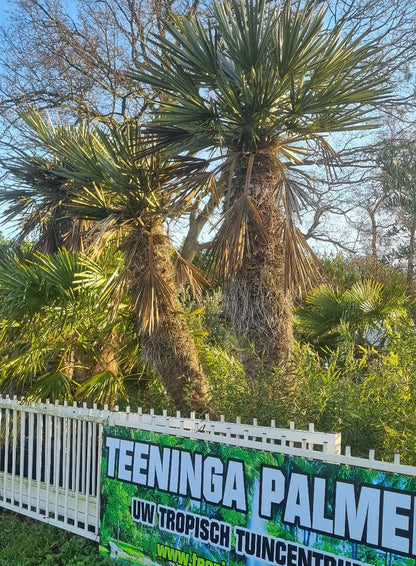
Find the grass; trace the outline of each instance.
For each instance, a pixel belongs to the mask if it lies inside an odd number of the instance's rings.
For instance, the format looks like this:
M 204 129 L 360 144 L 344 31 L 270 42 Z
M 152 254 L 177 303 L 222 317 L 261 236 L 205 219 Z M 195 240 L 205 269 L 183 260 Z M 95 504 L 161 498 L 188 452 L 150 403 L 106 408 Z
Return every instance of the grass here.
M 100 557 L 98 553 L 98 543 L 91 541 L 65 531 L 2 509 L 0 509 L 0 566 L 114 566 L 115 562 L 109 559 Z

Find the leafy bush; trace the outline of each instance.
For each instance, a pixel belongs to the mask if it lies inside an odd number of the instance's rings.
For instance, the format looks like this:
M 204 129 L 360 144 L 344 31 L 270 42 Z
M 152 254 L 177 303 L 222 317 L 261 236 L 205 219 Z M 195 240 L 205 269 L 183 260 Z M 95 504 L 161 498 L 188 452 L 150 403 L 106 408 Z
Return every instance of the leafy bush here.
M 323 355 L 321 344 L 297 343 L 290 363 L 271 372 L 264 368 L 260 358 L 256 360 L 258 371 L 255 379 L 247 378 L 240 361 L 241 356 L 253 355 L 249 347 L 243 351 L 237 349 L 234 342 L 221 326 L 226 324 L 216 310 L 219 305 L 211 296 L 208 312 L 192 323 L 199 331 L 199 350 L 204 368 L 210 380 L 215 414 L 224 414 L 227 420 L 233 420 L 238 416 L 245 422 L 251 422 L 255 416 L 261 424 L 268 425 L 273 418 L 278 426 L 287 427 L 290 421 L 294 421 L 297 428 L 307 428 L 309 423 L 314 423 L 316 429 L 324 432 L 341 431 L 343 446 L 350 446 L 354 455 L 367 457 L 369 449 L 375 449 L 377 458 L 392 461 L 394 452 L 400 453 L 403 464 L 416 464 L 416 412 L 413 407 L 416 396 L 416 331 L 411 317 L 406 312 L 402 292 L 397 291 L 398 308 L 377 308 L 376 325 L 383 330 L 383 339 L 374 344 L 367 340 L 358 340 L 354 323 L 337 325 L 338 339 L 332 348 L 328 346 Z M 217 312 L 217 317 L 212 316 L 212 309 Z

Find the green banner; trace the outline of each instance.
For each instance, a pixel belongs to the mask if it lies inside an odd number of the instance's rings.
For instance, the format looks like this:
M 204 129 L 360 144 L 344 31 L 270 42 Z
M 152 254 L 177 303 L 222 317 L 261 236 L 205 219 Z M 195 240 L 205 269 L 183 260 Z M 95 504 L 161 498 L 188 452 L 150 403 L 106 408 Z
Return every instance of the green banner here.
M 363 564 L 390 566 L 397 564 L 414 566 L 416 555 L 416 478 L 349 466 L 329 464 L 318 460 L 290 457 L 278 454 L 126 428 L 106 427 L 104 432 L 102 476 L 102 512 L 100 528 L 100 554 L 111 556 L 121 564 L 197 566 L 263 566 L 267 564 L 281 566 L 356 566 Z

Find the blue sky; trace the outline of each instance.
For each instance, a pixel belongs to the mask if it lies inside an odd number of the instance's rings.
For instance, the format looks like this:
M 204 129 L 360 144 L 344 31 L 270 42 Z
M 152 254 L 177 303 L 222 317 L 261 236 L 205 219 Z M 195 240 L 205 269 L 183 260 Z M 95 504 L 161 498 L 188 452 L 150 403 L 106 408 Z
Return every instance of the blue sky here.
M 13 3 L 14 5 L 16 0 L 0 0 L 0 26 L 6 21 L 8 15 L 12 10 Z M 0 224 L 0 233 L 8 238 L 12 233 L 12 227 L 5 226 Z M 0 222 L 1 220 L 1 210 L 0 212 Z
M 3 22 L 7 14 L 7 13 L 11 13 L 13 4 L 15 3 L 14 0 L 0 0 L 0 22 Z

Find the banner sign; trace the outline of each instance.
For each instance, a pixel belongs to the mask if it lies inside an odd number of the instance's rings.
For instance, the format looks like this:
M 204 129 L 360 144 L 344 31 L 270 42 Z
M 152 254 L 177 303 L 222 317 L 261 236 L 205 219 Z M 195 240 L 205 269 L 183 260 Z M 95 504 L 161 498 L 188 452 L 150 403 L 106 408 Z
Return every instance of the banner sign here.
M 119 427 L 106 427 L 104 432 L 102 478 L 102 512 L 100 528 L 100 554 L 111 556 L 122 564 L 197 566 L 229 566 L 250 565 L 305 566 L 414 565 L 416 556 L 416 478 L 344 465 L 329 464 L 318 460 L 301 458 Z

